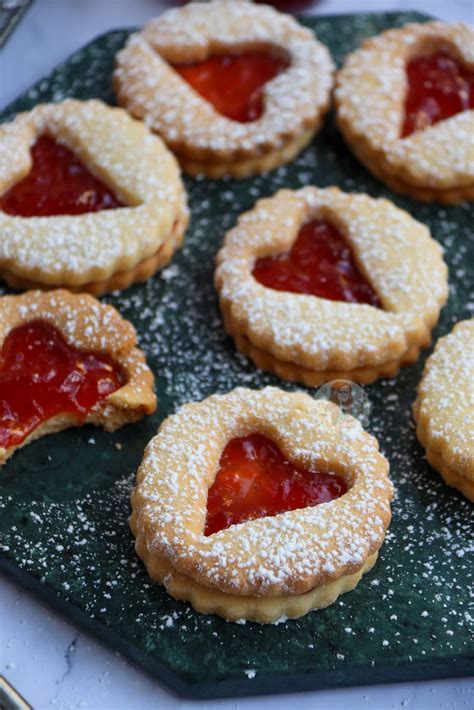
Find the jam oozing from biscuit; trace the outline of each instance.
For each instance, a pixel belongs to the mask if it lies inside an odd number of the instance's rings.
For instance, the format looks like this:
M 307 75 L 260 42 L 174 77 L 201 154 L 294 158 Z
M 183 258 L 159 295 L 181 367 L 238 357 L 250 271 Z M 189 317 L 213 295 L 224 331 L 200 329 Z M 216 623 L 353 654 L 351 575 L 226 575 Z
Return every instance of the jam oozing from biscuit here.
M 232 120 L 243 123 L 255 121 L 262 115 L 264 108 L 263 91 L 265 84 L 287 69 L 290 62 L 277 51 L 246 51 L 234 54 L 213 55 L 203 61 L 173 65 L 174 70 L 221 114 Z
M 93 175 L 76 155 L 68 148 L 47 135 L 41 135 L 31 147 L 32 166 L 30 172 L 0 197 L 0 209 L 11 215 L 26 217 L 41 216 L 74 215 L 119 208 L 125 206 L 102 181 Z
M 405 116 L 401 134 L 403 138 L 463 111 L 474 108 L 474 71 L 470 70 L 446 51 L 439 51 L 431 55 L 419 57 L 410 61 L 406 68 L 408 87 L 405 103 Z
M 376 307 L 382 308 L 377 295 L 358 268 L 351 251 L 342 234 L 328 222 L 320 220 L 313 220 L 303 225 L 290 251 L 284 253 L 258 258 L 252 272 L 255 279 L 265 286 L 276 290 L 311 295 L 330 300 L 369 304 Z
M 261 434 L 255 433 L 247 436 L 232 439 L 226 446 L 220 458 L 219 469 L 214 482 L 208 491 L 207 512 L 205 535 L 210 535 L 235 524 L 258 518 L 276 515 L 280 513 L 328 502 L 341 496 L 348 490 L 343 479 L 326 470 L 316 469 L 304 469 L 293 464 L 285 458 L 279 448 L 272 440 Z
M 0 354 L 0 447 L 5 448 L 20 444 L 38 426 L 56 415 L 68 413 L 74 414 L 79 422 L 83 421 L 87 414 L 95 404 L 122 386 L 122 375 L 115 363 L 106 355 L 83 351 L 68 344 L 58 330 L 48 323 L 39 320 L 14 328 L 5 339 Z

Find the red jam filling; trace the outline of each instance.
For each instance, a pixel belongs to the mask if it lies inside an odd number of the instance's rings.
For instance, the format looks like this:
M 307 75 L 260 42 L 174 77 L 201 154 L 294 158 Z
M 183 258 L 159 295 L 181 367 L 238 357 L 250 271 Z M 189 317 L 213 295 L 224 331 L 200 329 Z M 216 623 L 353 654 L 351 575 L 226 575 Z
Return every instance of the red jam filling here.
M 11 330 L 5 340 L 0 355 L 0 447 L 5 448 L 20 444 L 37 426 L 58 414 L 74 413 L 81 421 L 96 403 L 122 386 L 122 377 L 118 368 L 108 356 L 83 351 L 70 346 L 53 326 L 43 321 L 34 321 Z
M 363 303 L 382 308 L 377 295 L 358 269 L 351 251 L 342 234 L 334 227 L 325 221 L 313 220 L 303 225 L 290 251 L 285 253 L 258 258 L 252 273 L 258 282 L 267 287 L 277 290 L 311 295 L 331 300 L 355 303 Z
M 474 71 L 467 69 L 460 62 L 445 51 L 439 51 L 431 55 L 415 58 L 409 62 L 406 69 L 408 82 L 408 90 L 405 102 L 405 117 L 401 135 L 402 138 L 428 127 L 463 111 L 474 108 Z
M 233 525 L 257 518 L 265 517 L 330 501 L 343 495 L 348 490 L 345 482 L 339 477 L 324 470 L 314 469 L 307 470 L 296 466 L 285 459 L 278 446 L 264 435 L 255 433 L 248 436 L 232 439 L 226 446 L 221 456 L 217 475 L 213 484 L 208 492 L 207 513 L 205 532 L 207 536 Z
M 244 123 L 257 120 L 263 112 L 263 89 L 265 84 L 288 68 L 289 62 L 276 51 L 246 51 L 236 54 L 214 55 L 203 61 L 173 65 L 174 70 L 221 114 L 232 120 Z
M 121 207 L 125 207 L 117 198 L 100 180 L 92 175 L 78 157 L 70 150 L 47 135 L 39 137 L 31 148 L 32 166 L 30 172 L 21 180 L 15 184 L 4 194 L 0 196 L 0 209 L 11 215 L 26 217 L 65 215 L 76 215 Z

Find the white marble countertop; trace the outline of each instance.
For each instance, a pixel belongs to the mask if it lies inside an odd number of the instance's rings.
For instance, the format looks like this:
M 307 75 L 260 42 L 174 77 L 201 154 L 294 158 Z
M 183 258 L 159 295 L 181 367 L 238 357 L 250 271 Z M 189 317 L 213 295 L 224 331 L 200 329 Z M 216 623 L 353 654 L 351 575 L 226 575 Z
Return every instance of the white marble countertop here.
M 200 702 L 182 700 L 118 655 L 80 631 L 6 579 L 0 577 L 0 672 L 17 688 L 36 710 L 55 708 L 62 710 L 85 708 L 100 710 L 144 710 L 155 708 L 162 710 L 288 710 L 296 705 L 299 710 L 341 710 L 346 708 L 386 710 L 397 708 L 420 710 L 471 710 L 474 706 L 474 679 L 448 680 L 356 688 L 273 697 Z M 75 50 L 99 34 L 110 29 L 136 25 L 159 13 L 166 4 L 163 0 L 37 0 L 0 53 L 0 109 Z M 446 20 L 474 21 L 474 3 L 470 0 L 322 0 L 316 7 L 317 14 L 410 9 L 423 11 Z

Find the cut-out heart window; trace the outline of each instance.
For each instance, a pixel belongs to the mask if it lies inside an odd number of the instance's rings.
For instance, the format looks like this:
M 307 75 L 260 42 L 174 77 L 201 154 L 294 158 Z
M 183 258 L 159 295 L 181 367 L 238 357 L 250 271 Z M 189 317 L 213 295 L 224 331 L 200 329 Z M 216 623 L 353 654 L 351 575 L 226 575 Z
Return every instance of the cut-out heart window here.
M 12 330 L 5 339 L 0 354 L 0 447 L 5 448 L 19 444 L 40 424 L 59 414 L 73 413 L 81 421 L 96 403 L 118 389 L 124 383 L 120 370 L 108 356 L 84 351 L 69 345 L 58 330 L 46 322 L 34 321 Z
M 411 59 L 406 68 L 408 87 L 405 103 L 405 115 L 401 137 L 405 137 L 464 111 L 474 108 L 474 71 L 467 68 L 451 54 L 446 50 L 441 50 L 435 53 Z
M 205 534 L 210 535 L 229 526 L 250 520 L 328 502 L 343 495 L 347 489 L 345 481 L 333 473 L 321 468 L 307 469 L 293 464 L 284 457 L 277 444 L 262 434 L 255 433 L 244 437 L 235 438 L 228 442 L 221 456 L 215 480 L 208 493 L 207 512 Z
M 233 54 L 214 55 L 200 62 L 191 62 L 186 64 L 174 65 L 174 69 L 186 81 L 221 114 L 237 122 L 245 123 L 258 120 L 264 111 L 263 90 L 265 85 L 288 68 L 290 61 L 276 50 L 272 51 L 255 50 Z
M 27 217 L 35 216 L 80 215 L 85 213 L 118 208 L 125 206 L 109 188 L 98 178 L 92 174 L 86 166 L 74 152 L 47 135 L 41 135 L 31 148 L 32 167 L 30 171 L 23 179 L 12 186 L 7 192 L 0 196 L 0 209 L 9 214 Z
M 366 303 L 380 308 L 381 304 L 374 290 L 358 268 L 350 247 L 340 231 L 328 222 L 323 220 L 311 220 L 302 226 L 290 251 L 272 256 L 261 257 L 256 261 L 252 274 L 259 282 L 270 288 L 278 290 L 312 295 L 332 300 L 356 303 Z

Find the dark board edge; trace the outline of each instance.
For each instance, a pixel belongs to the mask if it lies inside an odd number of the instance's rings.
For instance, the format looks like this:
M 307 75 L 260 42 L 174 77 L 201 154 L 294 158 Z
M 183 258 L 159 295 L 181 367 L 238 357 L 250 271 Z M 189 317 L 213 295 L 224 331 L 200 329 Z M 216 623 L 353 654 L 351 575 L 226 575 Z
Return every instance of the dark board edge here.
M 257 675 L 253 679 L 238 678 L 220 681 L 188 682 L 129 643 L 121 636 L 99 621 L 62 598 L 33 575 L 22 569 L 5 557 L 0 556 L 0 571 L 14 582 L 33 594 L 68 621 L 73 623 L 107 647 L 115 649 L 127 659 L 152 676 L 153 680 L 180 697 L 192 699 L 220 699 L 300 692 L 383 684 L 468 677 L 474 674 L 474 656 L 454 657 L 448 664 L 443 657 L 437 662 L 402 664 L 369 668 L 362 666 L 347 670 L 322 673 L 310 673 L 286 675 L 280 677 Z

